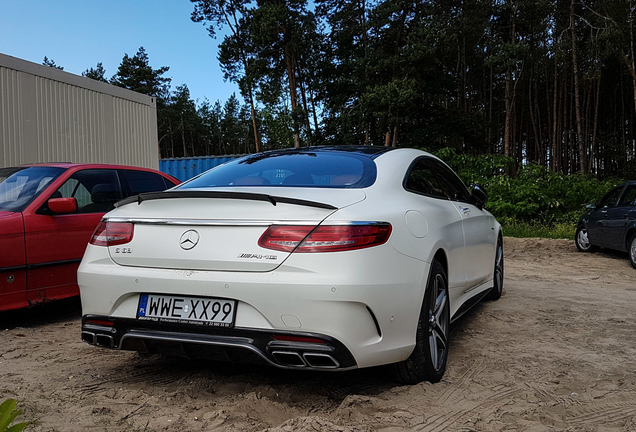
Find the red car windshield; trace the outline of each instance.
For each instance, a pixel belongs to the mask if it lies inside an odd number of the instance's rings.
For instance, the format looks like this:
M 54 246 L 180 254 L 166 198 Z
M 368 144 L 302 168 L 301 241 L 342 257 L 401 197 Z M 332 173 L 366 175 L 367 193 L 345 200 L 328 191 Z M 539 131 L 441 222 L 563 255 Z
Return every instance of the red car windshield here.
M 8 168 L 0 168 L 0 211 L 19 212 L 23 211 L 46 187 L 52 181 L 61 175 L 66 169 L 53 167 L 12 167 Z

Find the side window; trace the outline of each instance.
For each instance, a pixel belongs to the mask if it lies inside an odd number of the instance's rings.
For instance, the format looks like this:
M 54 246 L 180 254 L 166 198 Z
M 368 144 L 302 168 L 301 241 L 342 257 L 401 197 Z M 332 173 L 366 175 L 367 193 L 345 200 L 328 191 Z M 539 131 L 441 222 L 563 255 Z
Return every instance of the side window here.
M 604 196 L 599 204 L 598 208 L 607 207 L 614 207 L 616 204 L 618 198 L 623 188 L 623 186 L 622 185 L 613 189 Z
M 72 197 L 76 199 L 78 209 L 77 213 L 104 213 L 114 208 L 114 203 L 122 199 L 122 195 L 118 177 L 115 170 L 91 169 L 75 172 L 50 198 L 68 197 Z
M 626 190 L 622 196 L 619 202 L 618 206 L 636 205 L 636 185 L 629 185 Z
M 407 176 L 404 189 L 417 193 L 435 197 L 448 199 L 448 198 L 431 167 L 428 160 L 424 159 L 421 159 L 413 166 Z
M 59 188 L 57 192 L 52 195 L 52 198 L 66 198 L 71 197 L 76 198 L 78 210 L 85 206 L 91 203 L 91 197 L 90 193 L 85 186 L 80 183 L 76 178 L 71 177 Z
M 433 167 L 436 174 L 440 177 L 442 186 L 449 197 L 454 200 L 470 202 L 470 193 L 459 177 L 451 170 L 448 167 L 436 160 L 431 160 L 431 164 Z
M 171 182 L 167 181 L 164 177 L 158 174 L 144 171 L 125 170 L 120 171 L 125 179 L 128 186 L 127 196 L 131 196 L 146 192 L 162 191 L 170 187 L 174 186 Z

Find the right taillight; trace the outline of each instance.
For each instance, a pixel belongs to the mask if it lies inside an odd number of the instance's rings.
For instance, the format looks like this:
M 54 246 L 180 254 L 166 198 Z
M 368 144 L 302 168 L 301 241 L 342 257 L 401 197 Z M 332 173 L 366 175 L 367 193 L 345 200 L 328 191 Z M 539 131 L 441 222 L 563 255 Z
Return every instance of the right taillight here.
M 96 228 L 89 243 L 98 246 L 112 246 L 124 244 L 130 242 L 133 237 L 134 227 L 133 223 L 127 222 L 113 222 L 101 221 Z
M 389 223 L 370 223 L 368 224 L 334 225 L 326 225 L 317 227 L 305 226 L 270 226 L 266 232 L 261 236 L 258 243 L 261 247 L 286 252 L 310 253 L 321 252 L 332 252 L 345 251 L 366 248 L 383 244 L 388 240 L 392 229 Z

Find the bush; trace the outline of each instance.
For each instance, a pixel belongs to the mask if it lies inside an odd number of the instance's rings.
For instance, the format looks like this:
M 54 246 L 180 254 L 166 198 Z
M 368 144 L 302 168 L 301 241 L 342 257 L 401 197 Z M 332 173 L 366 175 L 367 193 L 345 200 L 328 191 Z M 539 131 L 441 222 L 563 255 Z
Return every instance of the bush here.
M 20 432 L 26 427 L 27 423 L 21 423 L 10 426 L 13 421 L 21 412 L 21 410 L 16 410 L 17 402 L 13 399 L 8 399 L 1 404 L 0 405 L 0 432 Z
M 584 204 L 592 201 L 596 202 L 614 186 L 623 182 L 619 179 L 607 179 L 602 181 L 593 176 L 578 174 L 568 175 L 550 172 L 548 168 L 537 164 L 529 164 L 522 167 L 514 177 L 505 174 L 514 163 L 513 159 L 499 155 L 486 155 L 474 156 L 456 153 L 453 149 L 445 148 L 435 154 L 452 167 L 467 185 L 481 184 L 487 192 L 489 197 L 487 208 L 503 225 L 510 227 L 512 232 L 527 230 L 535 232 L 537 228 L 542 227 L 551 230 L 557 229 L 561 237 L 570 232 L 565 227 L 569 225 L 575 225 L 584 210 Z

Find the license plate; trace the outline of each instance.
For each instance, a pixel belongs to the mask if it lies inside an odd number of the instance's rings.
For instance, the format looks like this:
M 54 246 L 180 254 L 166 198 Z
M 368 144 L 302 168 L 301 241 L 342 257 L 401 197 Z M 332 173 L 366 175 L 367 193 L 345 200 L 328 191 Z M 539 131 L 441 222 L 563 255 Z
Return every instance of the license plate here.
M 236 301 L 216 298 L 178 296 L 151 294 L 140 294 L 137 318 L 141 320 L 146 320 L 177 323 L 184 323 L 220 327 L 233 327 L 236 311 Z

